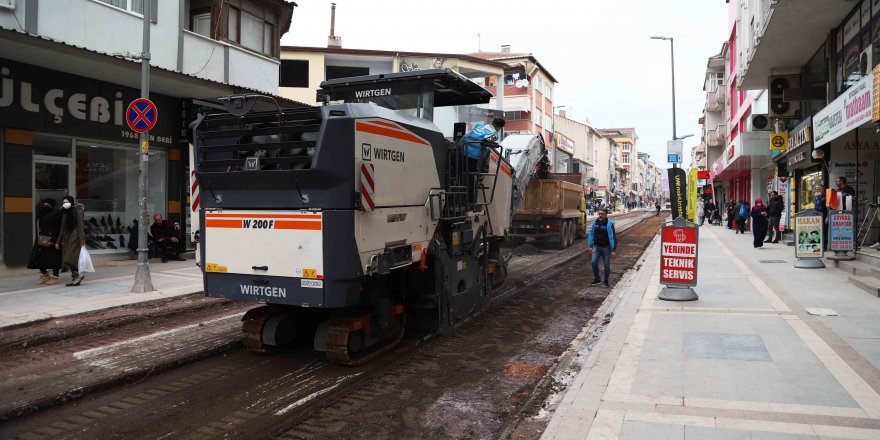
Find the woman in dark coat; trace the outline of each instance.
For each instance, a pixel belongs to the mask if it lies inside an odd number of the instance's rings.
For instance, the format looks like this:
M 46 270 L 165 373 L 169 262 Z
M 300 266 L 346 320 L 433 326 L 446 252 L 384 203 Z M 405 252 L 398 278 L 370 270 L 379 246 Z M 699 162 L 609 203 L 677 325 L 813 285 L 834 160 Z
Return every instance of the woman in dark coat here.
M 70 270 L 72 275 L 71 282 L 66 286 L 79 286 L 84 277 L 80 274 L 78 266 L 80 251 L 85 245 L 84 220 L 84 213 L 81 205 L 77 205 L 74 198 L 68 195 L 62 199 L 62 209 L 61 230 L 59 238 L 55 248 L 61 250 L 62 262 L 62 267 L 65 271 Z
M 766 236 L 768 227 L 768 214 L 767 207 L 763 204 L 762 199 L 757 198 L 754 205 L 751 210 L 750 215 L 752 219 L 752 230 L 754 238 L 753 242 L 754 248 L 759 248 L 763 246 L 764 238 Z
M 33 252 L 34 258 L 34 266 L 39 270 L 41 274 L 38 280 L 37 284 L 44 284 L 53 285 L 59 283 L 59 272 L 61 265 L 61 254 L 59 250 L 55 248 L 60 233 L 61 221 L 61 212 L 56 209 L 56 203 L 54 199 L 48 198 L 41 203 L 37 216 L 37 232 L 38 236 L 49 236 L 49 246 L 41 246 L 35 243 Z M 52 275 L 48 274 L 51 269 Z

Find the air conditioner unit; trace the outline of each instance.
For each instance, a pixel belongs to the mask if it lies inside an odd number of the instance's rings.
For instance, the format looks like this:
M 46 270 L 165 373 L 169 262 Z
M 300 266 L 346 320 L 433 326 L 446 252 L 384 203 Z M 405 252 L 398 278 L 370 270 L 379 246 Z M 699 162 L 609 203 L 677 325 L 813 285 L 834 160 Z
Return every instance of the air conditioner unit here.
M 800 87 L 800 75 L 773 75 L 768 78 L 768 84 L 769 104 L 768 113 L 769 117 L 786 118 L 796 117 L 799 107 L 798 102 L 794 101 L 786 101 L 784 98 L 784 93 L 788 88 L 796 89 Z
M 773 125 L 768 115 L 766 114 L 752 114 L 751 117 L 751 131 L 773 131 Z
M 860 73 L 862 77 L 868 75 L 872 70 L 874 66 L 873 57 L 873 44 L 866 49 L 861 52 L 860 57 Z

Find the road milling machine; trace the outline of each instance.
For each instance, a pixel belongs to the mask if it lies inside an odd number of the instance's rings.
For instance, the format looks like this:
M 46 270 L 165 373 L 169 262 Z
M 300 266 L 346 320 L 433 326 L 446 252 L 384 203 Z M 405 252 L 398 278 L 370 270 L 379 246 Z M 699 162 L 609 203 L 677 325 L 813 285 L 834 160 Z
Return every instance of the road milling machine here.
M 270 352 L 299 338 L 311 339 L 315 349 L 336 363 L 359 364 L 398 342 L 407 327 L 432 332 L 451 328 L 484 308 L 506 276 L 506 263 L 499 248 L 510 222 L 514 172 L 497 143 L 481 142 L 479 157 L 469 158 L 459 140 L 464 134 L 464 124 L 457 123 L 452 141 L 433 121 L 436 108 L 489 103 L 490 93 L 449 68 L 324 81 L 318 93 L 322 107 L 253 112 L 254 96 L 228 97 L 227 112 L 200 117 L 193 125 L 195 175 L 200 189 L 199 222 L 202 226 L 199 251 L 207 296 L 264 303 L 243 316 L 243 341 L 251 351 Z

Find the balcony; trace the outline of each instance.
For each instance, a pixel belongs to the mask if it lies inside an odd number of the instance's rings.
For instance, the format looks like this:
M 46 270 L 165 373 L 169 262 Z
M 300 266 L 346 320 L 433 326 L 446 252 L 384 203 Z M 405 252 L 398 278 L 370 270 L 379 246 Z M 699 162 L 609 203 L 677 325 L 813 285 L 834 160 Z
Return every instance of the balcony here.
M 712 147 L 723 146 L 724 144 L 727 133 L 725 124 L 718 124 L 715 129 L 707 131 L 707 141 L 706 145 Z
M 706 104 L 705 109 L 709 112 L 715 112 L 722 111 L 727 101 L 727 96 L 726 89 L 722 86 L 717 89 L 716 91 L 707 93 L 706 98 Z
M 780 0 L 771 2 L 764 2 L 764 7 L 756 10 L 754 39 L 750 42 L 753 48 L 746 47 L 742 48 L 745 60 L 741 67 L 742 71 L 738 79 L 738 86 L 748 91 L 767 88 L 767 79 L 773 68 L 780 67 L 802 66 L 807 62 L 819 46 L 825 41 L 828 31 L 837 27 L 847 16 L 857 3 L 849 1 L 807 0 Z M 743 17 L 743 23 L 748 23 L 747 19 Z
M 523 95 L 509 96 L 505 95 L 503 98 L 503 111 L 508 112 L 533 112 L 533 99 L 529 96 Z M 496 98 L 492 97 L 489 103 L 477 105 L 482 108 L 494 109 L 497 108 L 496 102 Z
M 281 62 L 234 45 L 211 39 L 187 30 L 183 30 L 183 73 L 196 76 L 201 78 L 249 88 L 272 94 L 278 94 L 277 80 Z

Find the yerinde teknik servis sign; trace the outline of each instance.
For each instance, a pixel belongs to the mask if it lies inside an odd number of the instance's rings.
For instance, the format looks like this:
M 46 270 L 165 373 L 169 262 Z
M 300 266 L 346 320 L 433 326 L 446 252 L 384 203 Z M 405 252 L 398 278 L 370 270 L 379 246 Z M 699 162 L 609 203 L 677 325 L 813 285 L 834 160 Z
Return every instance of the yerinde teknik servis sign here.
M 843 135 L 867 122 L 871 121 L 872 116 L 873 90 L 873 73 L 869 73 L 831 103 L 815 115 L 813 119 L 814 127 L 813 131 L 814 139 L 814 148 L 820 147 Z

